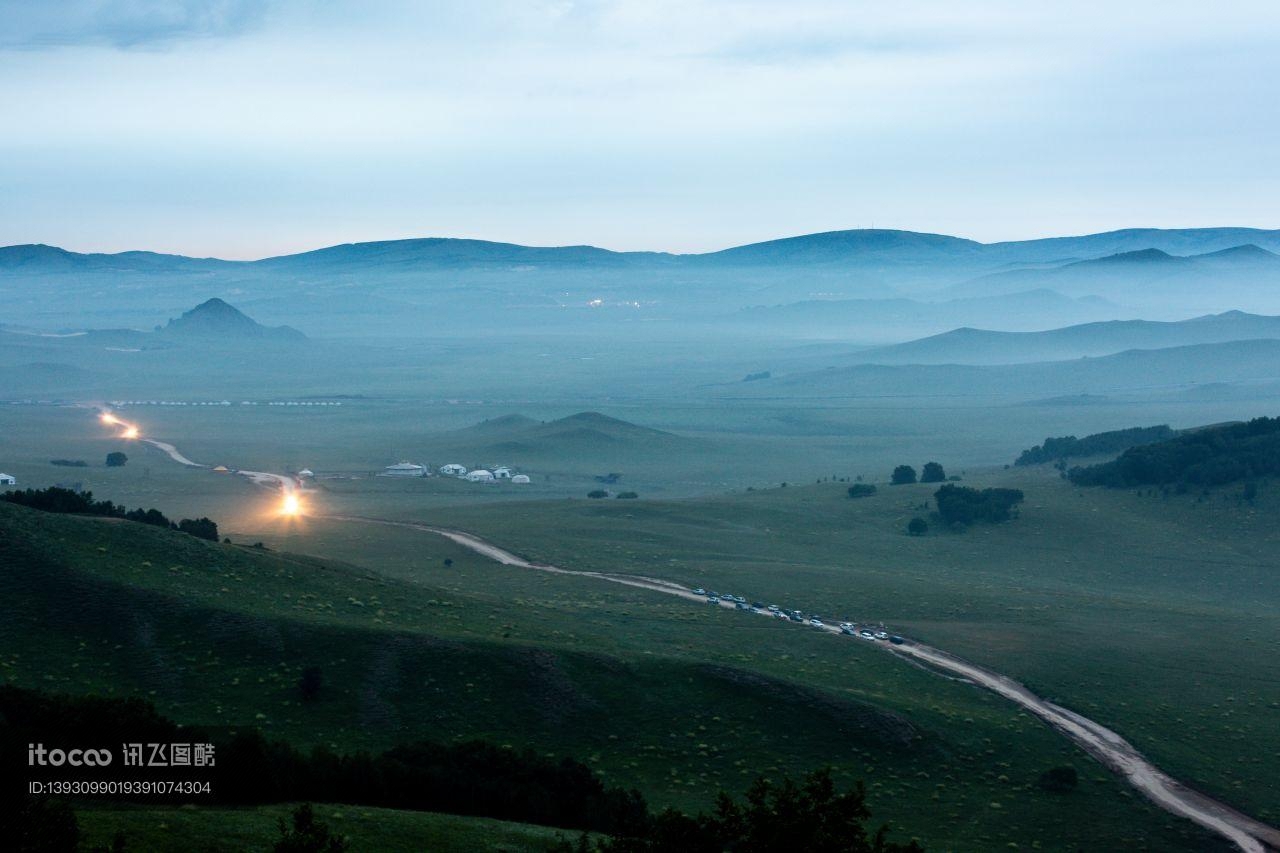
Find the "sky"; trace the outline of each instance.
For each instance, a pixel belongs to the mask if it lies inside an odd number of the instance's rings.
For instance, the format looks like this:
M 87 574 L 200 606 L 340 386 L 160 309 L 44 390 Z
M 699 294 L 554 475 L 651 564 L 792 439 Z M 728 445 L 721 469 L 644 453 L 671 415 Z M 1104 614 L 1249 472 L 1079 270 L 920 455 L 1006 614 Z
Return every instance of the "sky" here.
M 255 258 L 346 242 L 428 236 L 470 237 L 542 245 L 591 244 L 622 250 L 702 251 L 800 233 L 870 227 L 940 232 L 987 241 L 1094 232 L 1124 227 L 1280 226 L 1280 5 L 1271 0 L 1072 0 L 829 0 L 687 0 L 431 2 L 392 0 L 0 0 L 0 244 L 47 243 L 83 252 L 140 249 L 229 258 Z

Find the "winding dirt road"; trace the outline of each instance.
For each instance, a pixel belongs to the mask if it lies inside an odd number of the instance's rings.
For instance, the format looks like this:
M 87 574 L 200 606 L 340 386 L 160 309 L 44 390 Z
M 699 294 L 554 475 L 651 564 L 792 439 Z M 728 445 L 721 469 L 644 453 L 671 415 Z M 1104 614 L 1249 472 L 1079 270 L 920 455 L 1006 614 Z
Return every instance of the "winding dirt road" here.
M 1280 852 L 1280 831 L 1180 783 L 1156 767 L 1120 735 L 1087 718 L 1040 698 L 1019 682 L 929 646 L 908 640 L 900 645 L 877 643 L 881 649 L 997 693 L 1045 721 L 1125 780 L 1159 807 L 1217 833 L 1248 853 Z M 440 536 L 502 565 L 569 576 L 584 577 L 680 597 L 689 601 L 704 602 L 708 599 L 675 582 L 640 576 L 575 570 L 531 562 L 474 534 L 435 526 L 355 516 L 330 515 L 317 517 L 333 521 L 405 528 Z M 291 477 L 263 472 L 239 471 L 258 485 L 276 484 L 287 493 L 298 487 Z M 181 454 L 172 444 L 145 438 L 141 440 L 165 452 L 173 461 L 189 467 L 206 468 Z M 839 635 L 839 627 L 824 624 L 822 630 Z M 736 605 L 721 601 L 718 606 L 733 610 Z
M 1280 852 L 1280 831 L 1188 787 L 1162 772 L 1120 735 L 1087 718 L 1040 698 L 1019 682 L 929 646 L 909 640 L 900 645 L 877 642 L 879 648 L 992 691 L 1036 715 L 1121 777 L 1161 808 L 1192 821 L 1224 837 L 1248 853 Z M 400 527 L 442 536 L 471 551 L 503 565 L 563 575 L 592 578 L 705 603 L 707 598 L 673 582 L 648 577 L 567 569 L 556 566 L 531 562 L 475 535 L 436 526 L 354 516 L 320 516 L 326 520 Z M 823 624 L 823 631 L 840 635 L 839 627 Z M 721 601 L 719 606 L 736 610 L 736 605 Z

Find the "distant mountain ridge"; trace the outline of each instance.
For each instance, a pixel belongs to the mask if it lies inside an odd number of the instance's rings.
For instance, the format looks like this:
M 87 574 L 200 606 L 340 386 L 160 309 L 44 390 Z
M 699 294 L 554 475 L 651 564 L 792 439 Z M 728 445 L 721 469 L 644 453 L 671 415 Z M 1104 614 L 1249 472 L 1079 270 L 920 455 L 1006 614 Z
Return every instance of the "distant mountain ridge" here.
M 888 229 L 850 229 L 780 238 L 702 253 L 676 254 L 658 251 L 620 252 L 587 245 L 543 247 L 472 239 L 434 237 L 343 244 L 247 262 L 133 251 L 110 254 L 82 254 L 42 244 L 25 244 L 0 247 L 0 269 L 160 269 L 172 265 L 213 269 L 221 266 L 268 269 L 401 264 L 418 264 L 447 267 L 479 263 L 634 264 L 813 265 L 858 260 L 921 262 L 966 259 L 995 265 L 1020 262 L 1065 263 L 1153 249 L 1169 255 L 1202 255 L 1246 247 L 1280 253 L 1280 230 L 1227 227 L 1192 229 L 1131 229 L 1079 236 L 987 243 L 947 235 Z
M 1135 349 L 1150 349 L 1256 339 L 1280 339 L 1280 316 L 1266 316 L 1232 311 L 1171 322 L 1136 320 L 1094 322 L 1035 332 L 995 331 L 965 327 L 913 341 L 859 352 L 855 357 L 867 363 L 894 364 L 1007 364 L 1102 356 Z

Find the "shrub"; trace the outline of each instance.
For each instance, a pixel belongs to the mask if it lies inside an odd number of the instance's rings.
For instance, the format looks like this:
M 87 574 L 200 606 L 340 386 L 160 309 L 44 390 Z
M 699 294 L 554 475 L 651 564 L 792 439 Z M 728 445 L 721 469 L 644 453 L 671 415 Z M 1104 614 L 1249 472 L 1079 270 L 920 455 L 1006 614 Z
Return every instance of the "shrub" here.
M 292 815 L 292 828 L 288 827 L 283 819 L 279 820 L 278 824 L 281 837 L 273 847 L 273 853 L 345 853 L 349 845 L 345 838 L 331 834 L 326 824 L 315 820 L 312 805 L 304 803 L 296 808 Z
M 602 499 L 608 497 L 608 492 L 604 490 L 593 490 L 587 494 L 587 497 L 593 499 Z
M 616 499 L 637 499 L 639 496 L 637 492 L 631 491 L 624 491 L 616 495 Z
M 907 525 L 907 531 L 910 536 L 922 536 L 926 534 L 928 529 L 927 521 L 920 517 L 913 517 Z
M 876 494 L 876 487 L 870 484 L 856 483 L 848 488 L 847 493 L 849 498 L 857 498 L 870 496 Z
M 946 481 L 947 477 L 943 467 L 940 463 L 931 461 L 926 463 L 923 467 L 920 477 L 920 483 L 933 483 Z
M 1013 516 L 1013 507 L 1024 499 L 1022 490 L 1003 488 L 976 489 L 948 483 L 940 487 L 934 495 L 939 515 L 948 523 L 970 525 L 978 521 L 996 523 L 1008 520 Z
M 122 467 L 127 463 L 128 457 L 124 452 L 112 452 L 107 454 L 105 462 L 107 467 Z
M 912 484 L 917 482 L 917 477 L 915 469 L 908 465 L 899 465 L 894 470 L 891 477 L 891 481 L 892 485 Z

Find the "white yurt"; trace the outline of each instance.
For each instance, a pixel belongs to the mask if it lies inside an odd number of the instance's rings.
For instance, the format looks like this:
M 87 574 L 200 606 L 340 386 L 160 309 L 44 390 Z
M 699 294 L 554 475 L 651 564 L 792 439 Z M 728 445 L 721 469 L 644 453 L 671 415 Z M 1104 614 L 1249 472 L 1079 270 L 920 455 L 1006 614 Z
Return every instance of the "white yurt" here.
M 496 479 L 509 479 L 513 476 L 513 472 L 509 466 L 498 466 L 491 471 Z
M 438 470 L 441 475 L 460 477 L 466 475 L 467 471 L 465 466 L 454 463 L 441 466 Z
M 529 475 L 519 474 L 511 476 L 511 482 L 515 484 L 529 484 L 531 481 Z
M 465 478 L 468 482 L 494 482 L 496 478 L 492 472 L 484 469 L 477 469 L 467 474 Z
M 420 477 L 425 475 L 425 468 L 421 465 L 405 462 L 385 467 L 382 476 Z

